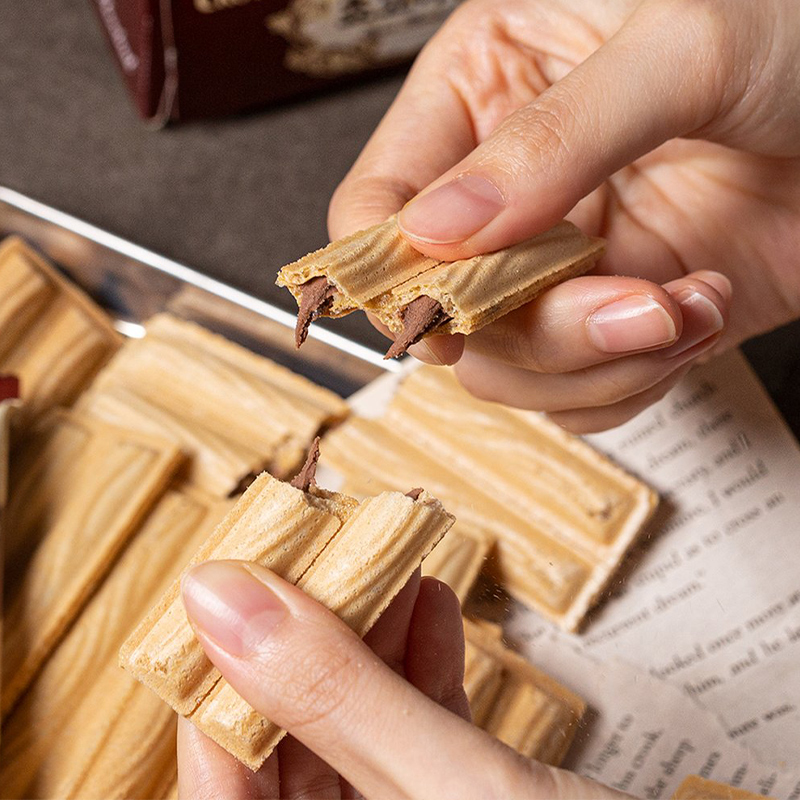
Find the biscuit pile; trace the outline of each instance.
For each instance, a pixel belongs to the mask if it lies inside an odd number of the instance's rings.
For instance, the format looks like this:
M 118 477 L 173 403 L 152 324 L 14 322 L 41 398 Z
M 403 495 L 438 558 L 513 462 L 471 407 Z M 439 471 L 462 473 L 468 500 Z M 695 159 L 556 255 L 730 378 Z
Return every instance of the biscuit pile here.
M 191 564 L 209 560 L 238 559 L 259 563 L 294 584 L 333 611 L 363 637 L 454 521 L 435 498 L 423 491 L 415 499 L 398 492 L 386 492 L 360 503 L 346 496 L 311 487 L 306 492 L 264 474 L 257 479 L 192 560 Z M 258 714 L 229 686 L 205 655 L 185 614 L 178 580 L 129 638 L 121 650 L 121 664 L 194 725 L 252 769 L 257 770 L 286 733 Z
M 326 437 L 323 461 L 345 478 L 344 489 L 357 496 L 406 485 L 412 478 L 438 496 L 458 519 L 453 533 L 494 541 L 493 556 L 486 565 L 494 578 L 508 593 L 570 632 L 577 630 L 589 610 L 607 586 L 628 549 L 641 534 L 657 503 L 655 492 L 580 440 L 542 416 L 477 400 L 461 388 L 451 371 L 427 366 L 413 372 L 399 387 L 384 414 L 378 419 L 352 417 Z
M 4 797 L 163 797 L 175 789 L 175 714 L 160 699 L 118 667 L 118 649 L 234 504 L 227 496 L 266 466 L 285 477 L 302 464 L 304 453 L 318 432 L 347 414 L 347 405 L 333 393 L 190 323 L 163 315 L 153 320 L 145 339 L 124 341 L 103 311 L 19 240 L 13 239 L 0 246 L 0 455 L 4 455 L 8 396 L 22 395 L 13 420 L 8 501 L 1 520 L 6 554 L 0 779 Z M 6 457 L 1 458 L 0 486 L 5 486 Z
M 192 564 L 217 557 L 253 560 L 274 570 L 332 609 L 362 636 L 427 555 L 424 570 L 449 582 L 463 602 L 485 565 L 509 592 L 569 629 L 576 628 L 652 510 L 654 496 L 634 479 L 542 419 L 469 400 L 445 371 L 421 370 L 404 384 L 383 419 L 345 421 L 349 407 L 335 394 L 190 322 L 160 314 L 147 323 L 144 339 L 123 341 L 104 312 L 17 239 L 0 246 L 0 510 L 3 498 L 6 419 L 18 387 L 22 400 L 12 427 L 8 502 L 1 518 L 6 551 L 0 781 L 5 797 L 161 798 L 176 792 L 175 733 L 176 710 L 254 770 L 262 763 L 285 733 L 251 709 L 219 675 L 194 638 L 179 595 L 179 576 Z M 467 688 L 477 723 L 525 755 L 556 764 L 563 758 L 583 714 L 584 702 L 505 647 L 494 629 L 467 619 Z M 323 456 L 346 477 L 345 495 L 317 488 L 305 453 L 321 432 Z M 388 244 L 389 267 L 402 269 L 405 258 Z M 329 307 L 341 311 L 349 296 L 338 294 Z M 592 248 L 563 228 L 564 241 Z M 383 293 L 400 297 L 395 280 Z

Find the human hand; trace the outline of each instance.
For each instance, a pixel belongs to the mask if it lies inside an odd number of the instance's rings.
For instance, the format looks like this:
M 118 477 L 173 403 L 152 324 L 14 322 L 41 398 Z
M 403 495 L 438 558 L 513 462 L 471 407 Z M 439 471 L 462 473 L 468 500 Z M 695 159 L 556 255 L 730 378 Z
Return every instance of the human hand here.
M 328 227 L 334 239 L 382 220 L 414 198 L 399 214 L 401 230 L 419 251 L 447 261 L 501 248 L 543 231 L 566 215 L 588 233 L 608 239 L 608 252 L 594 275 L 570 280 L 463 341 L 463 337 L 430 337 L 411 349 L 421 360 L 456 364 L 457 376 L 475 395 L 521 407 L 549 411 L 555 420 L 578 433 L 619 425 L 665 394 L 696 360 L 800 315 L 800 51 L 797 46 L 800 6 L 795 0 L 609 0 L 467 0 L 421 53 L 400 93 L 331 202 Z
M 178 738 L 179 795 L 183 800 L 274 798 L 312 800 L 367 797 L 382 800 L 440 800 L 444 798 L 525 797 L 534 800 L 618 800 L 626 796 L 574 774 L 529 761 L 467 722 L 469 712 L 463 690 L 464 644 L 459 603 L 452 592 L 440 581 L 415 575 L 362 642 L 344 623 L 301 591 L 260 566 L 240 562 L 210 562 L 194 568 L 183 582 L 184 605 L 207 654 L 236 691 L 261 713 L 291 732 L 257 773 L 253 773 L 182 718 Z

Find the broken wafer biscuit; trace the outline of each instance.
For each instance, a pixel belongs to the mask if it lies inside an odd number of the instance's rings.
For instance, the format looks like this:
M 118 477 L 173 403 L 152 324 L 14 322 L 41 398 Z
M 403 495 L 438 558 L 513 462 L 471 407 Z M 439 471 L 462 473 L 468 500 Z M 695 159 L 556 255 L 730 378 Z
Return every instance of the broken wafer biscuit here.
M 739 788 L 709 780 L 696 775 L 690 775 L 685 778 L 672 796 L 670 800 L 765 800 L 765 796 L 747 791 Z
M 174 760 L 175 715 L 165 704 L 119 669 L 116 655 L 121 643 L 162 592 L 171 584 L 179 570 L 230 507 L 230 501 L 205 500 L 169 489 L 137 530 L 136 535 L 8 719 L 5 738 L 0 751 L 0 783 L 7 798 L 39 797 L 146 798 L 158 796 L 152 784 L 157 764 Z
M 247 478 L 265 469 L 281 479 L 290 476 L 301 465 L 308 446 L 318 431 L 343 419 L 349 411 L 345 402 L 337 395 L 284 368 L 190 322 L 163 313 L 147 322 L 145 338 L 128 342 L 100 375 L 78 406 L 87 413 L 111 423 L 170 438 L 178 443 L 191 458 L 188 480 L 206 491 L 227 497 Z
M 254 561 L 275 571 L 335 612 L 362 637 L 453 522 L 438 501 L 423 491 L 416 500 L 399 493 L 385 493 L 359 504 L 351 498 L 316 488 L 310 481 L 306 492 L 264 474 L 252 485 L 189 565 L 212 559 L 237 559 Z M 259 767 L 285 733 L 255 712 L 218 674 L 195 638 L 180 597 L 177 581 L 124 645 L 119 656 L 123 667 L 155 692 L 180 713 L 190 718 L 194 725 L 252 769 Z
M 183 460 L 180 451 L 172 443 L 91 421 L 73 412 L 56 412 L 43 422 L 12 467 L 11 478 L 12 492 L 7 511 L 7 553 L 12 570 L 7 571 L 7 606 L 3 663 L 2 712 L 6 714 L 29 684 L 151 506 L 156 501 Z
M 319 316 L 338 317 L 357 309 L 370 311 L 395 334 L 395 342 L 387 353 L 387 357 L 399 356 L 413 343 L 430 334 L 471 333 L 526 303 L 551 286 L 589 270 L 605 250 L 602 240 L 586 236 L 571 223 L 563 221 L 550 230 L 523 243 L 489 254 L 452 262 L 442 262 L 421 255 L 400 233 L 394 216 L 384 223 L 337 241 L 281 269 L 276 282 L 291 291 L 298 303 L 297 346 L 305 340 L 310 323 Z
M 463 605 L 475 581 L 492 546 L 492 537 L 481 531 L 456 523 L 448 533 L 424 561 L 422 571 L 423 576 L 432 576 L 448 584 Z
M 306 338 L 310 323 L 319 316 L 339 317 L 360 309 L 372 308 L 381 296 L 388 295 L 395 286 L 437 265 L 438 261 L 422 255 L 401 236 L 397 227 L 396 215 L 382 223 L 342 238 L 282 268 L 278 274 L 277 285 L 287 287 L 296 299 L 299 311 L 296 332 L 296 343 L 298 348 Z
M 457 514 L 459 525 L 490 532 L 496 539 L 495 557 L 490 563 L 493 576 L 511 594 L 569 631 L 575 630 L 609 582 L 625 554 L 642 531 L 658 500 L 651 489 L 542 415 L 518 411 L 475 399 L 460 386 L 450 370 L 423 366 L 403 381 L 381 419 L 353 418 L 325 438 L 325 462 L 345 477 L 345 485 L 363 489 L 363 463 L 371 464 L 370 480 L 381 486 L 396 488 L 409 481 L 422 482 Z
M 10 237 L 0 245 L 0 371 L 17 374 L 24 388 L 24 403 L 19 413 L 20 424 L 25 424 L 39 417 L 54 406 L 69 406 L 120 345 L 121 339 L 107 316 L 91 299 L 65 279 L 37 253 L 18 238 Z
M 586 708 L 582 699 L 505 646 L 495 633 L 465 618 L 464 622 L 466 641 L 465 687 L 473 715 L 474 723 L 527 757 L 556 766 L 561 763 L 573 740 Z

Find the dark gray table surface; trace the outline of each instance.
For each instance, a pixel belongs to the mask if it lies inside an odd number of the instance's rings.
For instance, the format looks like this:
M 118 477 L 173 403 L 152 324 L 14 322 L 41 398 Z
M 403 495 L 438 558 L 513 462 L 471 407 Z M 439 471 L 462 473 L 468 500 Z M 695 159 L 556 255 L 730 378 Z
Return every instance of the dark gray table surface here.
M 277 268 L 327 241 L 325 218 L 329 198 L 400 87 L 401 77 L 386 79 L 227 120 L 152 130 L 137 120 L 88 0 L 0 0 L 0 184 L 17 190 L 291 310 L 294 301 L 273 283 Z M 800 435 L 800 324 L 794 324 L 747 344 L 745 350 L 796 433 Z M 357 314 L 336 322 L 338 331 L 378 348 L 386 342 Z

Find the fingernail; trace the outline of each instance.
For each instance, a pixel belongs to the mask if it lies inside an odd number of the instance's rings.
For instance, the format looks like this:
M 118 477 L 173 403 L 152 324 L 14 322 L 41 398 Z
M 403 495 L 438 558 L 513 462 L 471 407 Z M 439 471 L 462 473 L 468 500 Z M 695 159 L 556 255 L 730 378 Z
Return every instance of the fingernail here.
M 182 584 L 183 601 L 188 615 L 195 628 L 232 656 L 245 657 L 254 651 L 258 646 L 287 615 L 287 608 L 272 591 L 240 562 L 224 561 L 211 561 L 196 566 L 185 575 Z
M 679 341 L 669 351 L 665 351 L 665 355 L 670 358 L 683 354 L 691 348 L 719 333 L 724 327 L 724 317 L 713 301 L 701 293 L 690 287 L 677 293 L 673 296 L 680 306 L 684 321 L 683 332 Z
M 443 244 L 461 242 L 484 227 L 502 211 L 506 205 L 500 190 L 488 179 L 475 175 L 463 175 L 411 201 L 398 214 L 398 224 L 402 232 L 415 240 L 435 244 Z
M 696 274 L 703 282 L 713 287 L 721 296 L 727 305 L 731 302 L 733 294 L 733 289 L 732 284 L 729 278 L 723 274 L 712 271 L 703 271 Z
M 589 338 L 596 348 L 602 352 L 609 353 L 631 352 L 666 345 L 674 341 L 677 335 L 675 323 L 664 307 L 651 297 L 644 295 L 631 295 L 623 299 L 615 301 L 594 311 L 587 320 Z
M 407 351 L 418 360 L 426 364 L 438 366 L 444 366 L 444 364 L 432 349 L 424 340 L 408 347 Z

